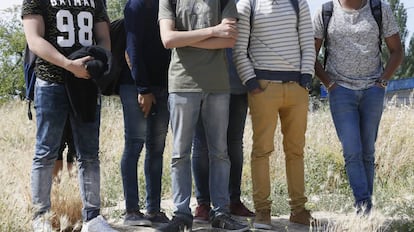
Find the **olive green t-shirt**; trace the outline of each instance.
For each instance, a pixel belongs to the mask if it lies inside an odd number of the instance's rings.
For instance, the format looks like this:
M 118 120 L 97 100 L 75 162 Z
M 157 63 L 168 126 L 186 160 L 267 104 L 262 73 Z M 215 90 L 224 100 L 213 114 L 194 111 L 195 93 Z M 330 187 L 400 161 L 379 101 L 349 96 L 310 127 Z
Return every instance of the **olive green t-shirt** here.
M 172 52 L 168 78 L 169 92 L 195 92 L 218 93 L 229 92 L 229 81 L 225 53 L 225 49 L 204 49 L 192 47 L 182 47 L 180 48 L 174 48 Z M 159 13 L 159 20 L 164 19 L 170 19 L 175 20 L 176 30 L 183 31 L 195 30 L 214 26 L 219 24 L 223 18 L 237 18 L 237 10 L 234 1 L 229 0 L 226 6 L 222 9 L 220 6 L 220 0 L 177 0 L 176 11 L 175 15 L 173 11 L 169 0 L 160 0 Z

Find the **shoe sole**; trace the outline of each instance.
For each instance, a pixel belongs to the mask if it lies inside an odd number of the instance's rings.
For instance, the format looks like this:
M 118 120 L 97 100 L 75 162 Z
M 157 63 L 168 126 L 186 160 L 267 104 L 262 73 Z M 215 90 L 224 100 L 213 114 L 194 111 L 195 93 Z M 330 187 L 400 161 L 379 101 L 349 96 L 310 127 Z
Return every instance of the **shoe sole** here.
M 235 230 L 224 229 L 220 228 L 216 228 L 212 227 L 209 231 L 216 232 L 227 232 L 225 231 L 234 232 L 241 232 L 248 231 L 250 229 L 247 225 L 247 227 L 241 229 Z
M 272 229 L 272 225 L 270 225 L 259 223 L 253 223 L 253 228 L 257 229 L 266 230 L 270 230 Z
M 149 221 L 150 222 L 136 221 L 125 221 L 124 220 L 123 225 L 130 226 L 140 226 L 151 227 L 152 225 L 153 224 Z
M 194 218 L 193 221 L 194 223 L 201 224 L 208 224 L 211 223 L 207 220 L 198 219 Z
M 254 216 L 252 217 L 242 216 L 231 214 L 231 217 L 238 220 L 239 221 L 243 222 L 247 222 L 247 223 L 254 220 L 255 217 Z

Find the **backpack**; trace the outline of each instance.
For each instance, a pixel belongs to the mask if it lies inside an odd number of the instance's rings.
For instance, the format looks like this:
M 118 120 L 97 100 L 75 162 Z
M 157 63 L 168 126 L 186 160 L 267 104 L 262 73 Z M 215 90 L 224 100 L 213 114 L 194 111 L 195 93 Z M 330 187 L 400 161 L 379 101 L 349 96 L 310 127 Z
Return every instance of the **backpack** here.
M 100 82 L 100 90 L 102 95 L 109 96 L 118 93 L 119 85 L 119 77 L 123 69 L 126 64 L 124 53 L 126 44 L 126 37 L 123 19 L 119 19 L 114 21 L 110 24 L 111 48 L 113 57 L 112 60 L 113 64 L 111 70 Z M 35 63 L 37 56 L 31 51 L 26 43 L 24 54 L 23 70 L 24 75 L 25 87 L 25 99 L 28 103 L 28 116 L 29 120 L 33 120 L 32 119 L 31 105 L 34 100 L 34 89 L 36 80 L 35 67 Z
M 324 68 L 326 65 L 326 59 L 328 55 L 327 46 L 327 42 L 328 28 L 330 20 L 332 16 L 333 10 L 333 1 L 325 2 L 322 6 L 322 16 L 324 32 L 323 37 L 324 35 L 324 41 L 323 46 L 325 51 L 324 60 Z M 381 0 L 369 0 L 371 11 L 372 14 L 378 26 L 379 30 L 379 49 L 381 52 L 382 44 L 382 11 Z
M 25 85 L 25 100 L 27 101 L 28 105 L 28 112 L 27 112 L 29 120 L 32 120 L 31 104 L 34 99 L 34 88 L 36 80 L 35 70 L 35 62 L 37 58 L 37 57 L 29 48 L 27 43 L 26 41 L 24 52 L 23 66 L 23 70 Z M 40 0 L 42 5 L 43 12 L 42 13 L 43 17 L 45 14 L 46 4 L 46 0 Z
M 34 71 L 35 65 L 35 61 L 37 56 L 31 51 L 26 42 L 24 53 L 23 70 L 24 74 L 25 88 L 25 100 L 27 101 L 28 105 L 28 116 L 29 120 L 32 120 L 31 105 L 31 103 L 34 99 L 34 88 L 36 80 L 36 76 Z

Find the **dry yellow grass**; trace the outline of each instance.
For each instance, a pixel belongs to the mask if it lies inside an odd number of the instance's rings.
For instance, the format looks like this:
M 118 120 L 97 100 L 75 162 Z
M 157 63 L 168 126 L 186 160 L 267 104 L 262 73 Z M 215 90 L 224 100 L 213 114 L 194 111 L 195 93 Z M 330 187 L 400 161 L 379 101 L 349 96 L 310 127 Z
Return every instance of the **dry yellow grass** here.
M 363 231 L 376 231 L 384 227 L 380 215 L 391 216 L 398 219 L 412 221 L 414 214 L 413 192 L 414 186 L 414 110 L 410 108 L 396 108 L 388 107 L 384 113 L 377 143 L 377 173 L 375 195 L 375 203 L 378 213 L 370 228 Z M 0 231 L 29 231 L 31 223 L 30 174 L 35 138 L 35 122 L 27 119 L 27 105 L 20 101 L 12 101 L 0 105 L 0 185 L 2 189 L 0 197 Z M 340 144 L 337 138 L 328 108 L 309 113 L 306 149 L 305 153 L 306 171 L 306 186 L 309 199 L 308 207 L 313 210 L 339 213 L 352 212 L 352 197 L 344 171 Z M 103 207 L 112 207 L 108 217 L 116 220 L 120 218 L 123 207 L 123 196 L 119 165 L 123 147 L 123 125 L 122 110 L 118 98 L 104 98 L 102 111 L 100 156 L 101 162 L 101 191 Z M 53 185 L 52 206 L 55 225 L 60 225 L 62 229 L 73 227 L 80 219 L 80 202 L 76 176 L 69 179 L 64 172 L 61 183 Z M 284 157 L 282 150 L 280 128 L 275 137 L 275 152 L 271 159 L 273 187 L 272 191 L 273 207 L 272 211 L 274 215 L 288 214 L 285 176 Z M 248 119 L 245 137 L 245 166 L 243 174 L 242 192 L 243 198 L 252 209 L 250 173 L 251 126 Z M 165 154 L 163 182 L 163 197 L 170 198 L 169 154 L 171 153 L 171 143 L 169 134 Z M 360 225 L 350 217 L 345 217 L 342 221 L 338 218 L 324 231 L 356 231 L 350 225 Z M 140 198 L 142 203 L 145 196 L 143 172 L 143 154 L 139 166 Z M 407 227 L 413 231 L 413 227 Z

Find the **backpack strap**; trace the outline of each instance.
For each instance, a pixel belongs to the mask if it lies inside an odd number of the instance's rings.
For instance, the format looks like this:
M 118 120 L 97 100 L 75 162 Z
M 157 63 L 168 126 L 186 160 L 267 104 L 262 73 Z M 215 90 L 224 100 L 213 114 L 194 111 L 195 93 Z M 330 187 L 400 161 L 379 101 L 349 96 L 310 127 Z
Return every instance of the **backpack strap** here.
M 172 8 L 172 12 L 173 10 L 175 17 L 176 15 L 176 10 L 177 0 L 169 0 L 170 4 Z
M 299 11 L 300 13 L 299 8 L 299 4 L 298 0 L 290 0 L 291 3 L 293 7 L 298 18 L 299 18 Z
M 328 30 L 329 22 L 332 16 L 333 10 L 333 1 L 328 1 L 330 2 L 327 2 L 322 5 L 322 17 L 324 33 L 323 34 L 324 42 L 323 40 L 324 54 L 324 59 L 323 66 L 326 67 L 327 55 L 328 57 L 327 42 Z
M 299 3 L 298 1 L 300 0 L 290 0 L 291 3 L 295 11 L 297 18 L 297 24 L 296 26 L 298 32 L 299 20 L 299 16 L 300 12 L 299 7 Z
M 248 38 L 248 42 L 247 49 L 249 49 L 250 45 L 251 35 L 253 31 L 254 27 L 253 28 L 254 24 L 253 25 L 255 16 L 256 1 L 258 0 L 251 0 L 250 1 L 249 0 L 251 9 L 250 16 L 250 22 L 249 20 L 250 28 L 250 34 Z
M 379 50 L 381 53 L 382 49 L 382 36 L 383 32 L 382 17 L 382 7 L 381 0 L 370 0 L 370 4 L 371 12 L 378 26 L 379 30 L 379 39 L 378 37 L 379 43 Z
M 251 11 L 250 14 L 250 35 L 253 31 L 253 24 L 255 16 L 256 2 L 258 0 L 250 0 Z

